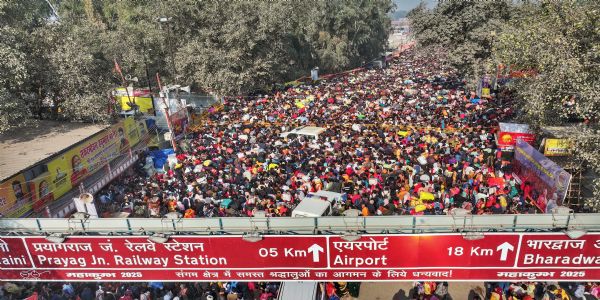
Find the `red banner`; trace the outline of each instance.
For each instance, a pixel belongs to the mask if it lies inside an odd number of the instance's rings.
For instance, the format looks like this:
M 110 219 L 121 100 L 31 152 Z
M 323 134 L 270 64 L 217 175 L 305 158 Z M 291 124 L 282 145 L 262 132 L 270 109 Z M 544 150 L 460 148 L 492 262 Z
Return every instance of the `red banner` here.
M 188 124 L 187 113 L 185 108 L 182 108 L 182 109 L 170 115 L 171 129 L 173 136 L 174 139 L 177 140 L 181 139 L 186 132 L 187 130 Z
M 241 236 L 174 236 L 166 243 L 153 243 L 145 237 L 116 237 L 80 236 L 67 238 L 64 243 L 52 243 L 41 237 L 0 237 L 0 280 L 30 281 L 34 280 L 53 281 L 210 281 L 218 280 L 233 281 L 262 281 L 313 280 L 318 281 L 457 280 L 520 281 L 533 280 L 600 281 L 600 234 L 588 234 L 578 239 L 570 239 L 564 234 L 522 234 L 486 233 L 483 239 L 471 240 L 457 234 L 415 235 L 365 235 L 355 241 L 347 241 L 337 236 L 265 236 L 263 240 L 256 242 L 244 241 Z
M 498 138 L 497 143 L 500 148 L 504 150 L 504 149 L 513 150 L 517 139 L 521 139 L 530 144 L 532 144 L 535 140 L 535 135 L 528 133 L 501 132 L 498 132 Z

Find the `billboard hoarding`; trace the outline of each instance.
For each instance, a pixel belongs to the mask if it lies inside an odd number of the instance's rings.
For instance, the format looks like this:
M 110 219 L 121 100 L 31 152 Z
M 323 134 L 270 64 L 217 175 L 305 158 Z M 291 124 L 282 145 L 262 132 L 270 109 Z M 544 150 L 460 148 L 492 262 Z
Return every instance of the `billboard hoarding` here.
M 175 141 L 176 141 L 182 138 L 185 134 L 187 130 L 188 124 L 187 112 L 185 108 L 183 108 L 175 113 L 174 113 L 169 116 L 171 124 L 171 132 L 173 133 L 173 137 Z
M 18 174 L 0 183 L 0 213 L 6 217 L 19 217 L 31 210 L 31 201 L 30 201 L 32 193 L 29 189 L 31 187 L 27 184 L 23 174 Z
M 500 132 L 499 132 L 497 142 L 498 146 L 503 150 L 513 150 L 517 140 L 521 139 L 529 143 L 535 142 L 535 137 L 533 134 L 527 133 Z
M 152 94 L 150 89 L 136 89 L 128 88 L 129 92 L 123 86 L 114 90 L 114 95 L 117 102 L 120 106 L 122 111 L 128 111 L 132 109 L 130 102 L 135 104 L 139 106 L 139 112 L 146 114 L 154 114 L 154 106 Z
M 28 181 L 29 189 L 32 193 L 31 198 L 31 202 L 32 208 L 34 212 L 40 212 L 47 207 L 47 205 L 55 199 L 54 189 L 52 177 L 49 172 L 44 172 L 29 182 Z
M 513 151 L 517 140 L 521 139 L 529 143 L 533 143 L 535 141 L 535 137 L 528 124 L 511 123 L 507 123 L 501 122 L 497 125 L 499 130 L 496 136 L 496 141 L 499 148 L 504 151 Z
M 578 239 L 569 239 L 565 234 L 487 233 L 481 240 L 466 240 L 459 234 L 403 235 L 366 235 L 355 241 L 347 241 L 337 236 L 267 236 L 257 242 L 245 242 L 241 236 L 174 236 L 166 243 L 160 244 L 149 241 L 147 237 L 91 236 L 70 237 L 62 244 L 48 242 L 42 237 L 0 237 L 0 280 L 65 280 L 74 281 L 97 280 L 104 281 L 127 280 L 150 281 L 161 280 L 174 281 L 227 280 L 251 281 L 260 280 L 332 280 L 336 281 L 423 280 L 489 280 L 493 281 L 536 280 L 600 280 L 600 234 L 588 234 Z
M 545 140 L 544 151 L 544 155 L 547 156 L 566 156 L 570 154 L 570 151 L 571 143 L 569 140 L 565 139 L 547 139 Z
M 51 202 L 59 198 L 77 186 L 88 176 L 104 166 L 118 156 L 128 153 L 129 149 L 141 141 L 147 141 L 149 134 L 144 121 L 138 121 L 130 117 L 110 127 L 88 140 L 84 141 L 53 157 L 46 163 L 47 172 L 42 173 L 33 178 L 26 180 L 24 176 L 25 171 L 6 180 L 0 184 L 0 212 L 7 217 L 20 217 L 33 210 L 39 212 Z
M 531 181 L 541 194 L 545 189 L 549 198 L 555 193 L 560 204 L 566 197 L 572 176 L 571 174 L 567 172 L 551 160 L 546 157 L 534 148 L 524 140 L 519 139 L 516 143 L 515 152 L 515 171 L 523 181 Z

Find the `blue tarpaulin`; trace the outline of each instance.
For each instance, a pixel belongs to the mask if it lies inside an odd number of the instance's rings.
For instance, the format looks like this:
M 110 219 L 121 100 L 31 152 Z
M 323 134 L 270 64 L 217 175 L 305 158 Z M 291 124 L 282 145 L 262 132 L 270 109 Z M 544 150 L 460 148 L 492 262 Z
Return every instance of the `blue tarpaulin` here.
M 167 162 L 168 155 L 173 154 L 175 154 L 174 153 L 173 149 L 160 149 L 162 150 L 158 150 L 150 151 L 149 155 L 153 158 L 154 163 L 154 167 L 157 169 L 163 169 L 164 164 Z

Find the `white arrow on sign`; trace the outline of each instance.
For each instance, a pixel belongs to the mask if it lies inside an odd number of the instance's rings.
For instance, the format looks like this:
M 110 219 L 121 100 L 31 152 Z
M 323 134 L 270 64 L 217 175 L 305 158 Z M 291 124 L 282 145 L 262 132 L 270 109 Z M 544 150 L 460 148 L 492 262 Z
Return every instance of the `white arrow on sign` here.
M 313 254 L 313 262 L 319 262 L 320 256 L 319 258 L 319 253 L 322 252 L 324 252 L 324 249 L 320 246 L 318 244 L 314 244 L 308 248 L 308 252 Z
M 507 261 L 508 251 L 512 251 L 514 250 L 514 246 L 511 244 L 507 242 L 504 242 L 504 243 L 498 246 L 496 250 L 500 250 L 501 252 L 500 260 L 503 261 Z

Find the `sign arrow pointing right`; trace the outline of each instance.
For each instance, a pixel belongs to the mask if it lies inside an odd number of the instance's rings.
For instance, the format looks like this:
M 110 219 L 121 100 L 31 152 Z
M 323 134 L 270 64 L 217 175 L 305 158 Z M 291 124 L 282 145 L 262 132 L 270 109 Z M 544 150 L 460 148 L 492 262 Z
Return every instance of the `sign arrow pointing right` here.
M 313 255 L 313 262 L 319 262 L 320 256 L 319 258 L 319 253 L 322 252 L 324 252 L 324 250 L 321 246 L 317 244 L 313 244 L 313 245 L 309 247 L 307 251 Z
M 499 251 L 497 250 L 501 251 L 500 260 L 502 261 L 507 261 L 508 251 L 512 251 L 514 250 L 514 246 L 508 242 L 505 242 L 498 246 L 496 250 Z

